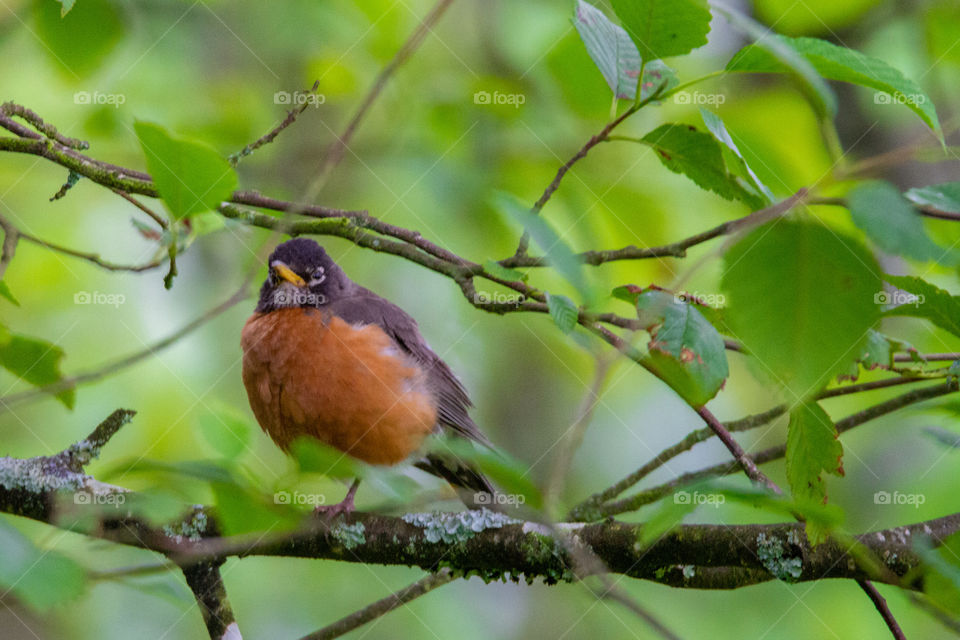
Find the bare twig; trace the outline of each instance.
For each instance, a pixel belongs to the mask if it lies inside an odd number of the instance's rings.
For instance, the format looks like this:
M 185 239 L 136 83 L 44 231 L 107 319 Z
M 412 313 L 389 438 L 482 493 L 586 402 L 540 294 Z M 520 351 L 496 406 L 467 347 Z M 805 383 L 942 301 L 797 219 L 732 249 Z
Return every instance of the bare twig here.
M 895 640 L 906 640 L 904 633 L 890 610 L 885 599 L 871 582 L 867 580 L 860 579 L 855 581 L 871 600 L 883 619 L 889 629 Z
M 123 190 L 114 188 L 112 191 L 135 206 L 151 218 L 163 229 L 168 229 L 168 222 L 160 215 Z
M 265 145 L 270 143 L 284 130 L 293 124 L 296 120 L 311 104 L 310 100 L 306 100 L 299 107 L 289 110 L 286 117 L 275 127 L 270 131 L 246 146 L 238 152 L 230 155 L 229 160 L 234 167 L 245 157 L 251 154 L 256 150 Z M 316 94 L 319 84 L 319 80 L 314 82 L 308 94 Z
M 761 484 L 778 494 L 783 493 L 781 489 L 763 473 L 759 470 L 754 462 L 746 453 L 720 421 L 703 405 L 696 411 L 723 443 L 740 465 L 748 477 L 756 483 Z
M 394 593 L 363 608 L 317 631 L 303 637 L 302 640 L 328 640 L 340 637 L 361 626 L 400 607 L 425 594 L 456 579 L 455 574 L 446 567 L 437 572 L 429 575 Z
M 183 567 L 183 573 L 187 583 L 195 597 L 211 640 L 240 640 L 240 633 L 227 597 L 220 570 L 223 559 L 203 562 Z
M 88 261 L 106 270 L 115 271 L 141 272 L 153 269 L 164 263 L 163 259 L 154 260 L 140 265 L 131 265 L 119 264 L 106 261 L 100 258 L 98 254 L 83 252 L 44 240 L 27 233 L 21 231 L 17 231 L 18 235 L 25 240 L 59 253 Z

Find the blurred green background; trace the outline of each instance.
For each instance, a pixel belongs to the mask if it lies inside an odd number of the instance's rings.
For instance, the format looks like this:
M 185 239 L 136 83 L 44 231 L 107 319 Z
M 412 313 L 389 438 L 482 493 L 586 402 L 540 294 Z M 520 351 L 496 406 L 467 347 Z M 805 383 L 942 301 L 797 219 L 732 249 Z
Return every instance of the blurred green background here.
M 239 165 L 241 187 L 296 200 L 317 173 L 323 150 L 343 128 L 377 74 L 433 4 L 422 0 L 243 2 L 117 2 L 81 0 L 62 23 L 57 2 L 0 1 L 0 98 L 27 105 L 67 135 L 89 140 L 95 158 L 143 170 L 145 164 L 132 125 L 139 118 L 208 142 L 226 156 L 271 129 L 286 113 L 273 93 L 306 89 L 318 78 L 324 103 L 308 109 L 291 129 Z M 364 209 L 393 224 L 411 228 L 471 260 L 501 259 L 513 252 L 521 229 L 488 204 L 498 189 L 535 202 L 560 165 L 610 118 L 610 94 L 571 24 L 572 1 L 458 0 L 409 62 L 392 78 L 317 200 L 323 205 Z M 252 297 L 156 357 L 79 391 L 72 413 L 51 398 L 0 413 L 0 454 L 23 457 L 54 453 L 85 435 L 117 406 L 139 411 L 89 471 L 132 489 L 173 486 L 192 502 L 213 501 L 204 485 L 159 473 L 123 473 L 118 465 L 138 458 L 174 462 L 220 456 L 199 428 L 206 416 L 232 406 L 249 427 L 250 441 L 236 463 L 268 495 L 292 473 L 292 464 L 254 424 L 240 380 L 239 330 L 254 304 Z M 477 406 L 473 416 L 496 444 L 529 466 L 532 479 L 543 483 L 591 380 L 597 343 L 566 338 L 545 315 L 489 315 L 467 303 L 454 283 L 411 263 L 330 237 L 319 239 L 352 278 L 410 311 L 433 347 L 463 379 Z M 161 268 L 143 274 L 113 273 L 22 241 L 5 278 L 22 306 L 0 303 L 4 325 L 63 347 L 65 372 L 83 372 L 163 338 L 230 295 L 241 282 L 268 232 L 233 225 L 198 240 L 179 261 L 180 274 L 167 292 Z M 603 144 L 577 165 L 543 213 L 575 250 L 662 245 L 747 213 L 743 205 L 722 200 L 667 170 L 641 145 Z M 354 633 L 355 638 L 654 637 L 639 619 L 577 585 L 485 585 L 475 578 L 452 584 Z M 740 5 L 782 33 L 822 37 L 878 56 L 914 79 L 934 98 L 946 130 L 956 110 L 960 63 L 960 10 L 955 2 L 778 0 Z M 770 583 L 727 593 L 684 591 L 624 578 L 617 582 L 685 638 L 813 638 L 882 637 L 889 632 L 854 582 Z M 846 510 L 848 530 L 862 532 L 956 512 L 957 456 L 922 434 L 923 426 L 950 426 L 945 412 L 907 410 L 844 435 L 846 478 L 828 480 L 831 500 Z M 223 576 L 244 638 L 293 638 L 308 633 L 418 578 L 420 570 L 294 559 L 252 558 L 227 561 Z M 157 248 L 130 224 L 139 212 L 107 190 L 82 180 L 63 200 L 48 202 L 66 178 L 66 170 L 32 156 L 0 154 L 0 211 L 27 232 L 120 263 L 149 261 Z M 99 583 L 67 606 L 44 614 L 0 594 L 3 638 L 205 638 L 203 623 L 179 572 Z M 562 496 L 568 506 L 614 482 L 702 423 L 682 401 L 637 366 L 616 364 Z M 697 89 L 723 98 L 717 109 L 757 174 L 781 197 L 820 179 L 830 166 L 812 112 L 796 88 L 780 77 L 721 77 Z M 839 132 L 853 158 L 870 156 L 931 135 L 907 108 L 875 103 L 869 91 L 840 86 Z M 154 556 L 4 515 L 0 522 L 95 569 L 150 563 Z M 593 270 L 601 285 L 670 283 L 717 245 L 703 245 L 686 258 L 614 263 Z M 733 354 L 730 381 L 711 406 L 722 420 L 769 408 L 778 401 Z M 674 64 L 682 81 L 721 68 L 743 42 L 716 16 L 709 45 Z M 884 331 L 931 352 L 959 350 L 955 338 L 918 320 L 885 320 Z M 640 136 L 665 121 L 699 123 L 698 106 L 670 101 L 633 117 L 619 133 Z M 937 638 L 944 630 L 895 589 L 881 589 L 910 637 Z M 905 165 L 883 175 L 903 188 L 956 179 L 956 164 Z M 729 457 L 712 441 L 666 465 L 646 482 L 660 481 Z M 729 504 L 700 507 L 687 522 L 771 522 L 771 515 Z M 717 293 L 721 266 L 714 257 L 683 286 L 690 292 Z M 739 437 L 744 446 L 760 448 L 784 442 L 786 422 Z M 879 490 L 925 494 L 923 506 L 873 504 Z M 359 509 L 393 497 L 389 485 L 373 482 L 360 488 Z M 475 103 L 479 91 L 523 95 L 520 106 Z M 81 292 L 124 295 L 118 306 L 74 304 Z M 957 292 L 957 273 L 924 266 L 924 278 Z M 860 397 L 825 403 L 836 419 L 864 406 Z M 0 396 L 28 387 L 0 370 Z M 931 225 L 944 244 L 960 239 L 956 225 Z M 120 105 L 84 103 L 81 93 L 123 97 Z M 543 270 L 532 277 L 543 288 L 562 288 L 562 281 Z M 334 481 L 314 480 L 333 497 L 346 490 Z M 425 475 L 409 472 L 426 491 L 442 486 Z M 902 274 L 910 266 L 884 257 L 886 270 Z M 605 306 L 626 316 L 630 307 L 610 299 Z M 780 463 L 767 470 L 778 483 L 785 477 Z M 877 390 L 869 402 L 897 394 Z

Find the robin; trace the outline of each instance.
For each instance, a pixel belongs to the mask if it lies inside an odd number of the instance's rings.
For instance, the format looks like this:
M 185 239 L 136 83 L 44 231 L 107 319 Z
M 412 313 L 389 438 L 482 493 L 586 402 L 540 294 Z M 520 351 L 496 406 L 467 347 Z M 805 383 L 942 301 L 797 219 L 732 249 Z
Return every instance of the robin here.
M 295 238 L 279 245 L 269 257 L 269 274 L 260 291 L 259 303 L 242 330 L 242 377 L 253 412 L 260 425 L 280 448 L 288 452 L 295 439 L 307 435 L 372 465 L 395 465 L 406 460 L 466 491 L 458 491 L 468 506 L 492 502 L 476 494 L 493 494 L 494 489 L 486 478 L 463 462 L 437 454 L 418 455 L 426 436 L 444 431 L 491 447 L 467 412 L 472 404 L 464 387 L 445 362 L 425 342 L 414 319 L 397 306 L 352 281 L 317 242 L 306 238 Z M 331 515 L 350 512 L 360 479 L 356 479 L 341 503 L 317 509 Z

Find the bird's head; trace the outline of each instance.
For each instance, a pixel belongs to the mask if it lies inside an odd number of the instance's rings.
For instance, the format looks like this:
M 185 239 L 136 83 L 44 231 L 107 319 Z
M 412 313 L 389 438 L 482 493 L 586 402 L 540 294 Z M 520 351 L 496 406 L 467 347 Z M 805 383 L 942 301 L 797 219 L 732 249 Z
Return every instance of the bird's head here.
M 268 276 L 261 289 L 257 312 L 267 312 L 283 308 L 304 307 L 318 308 L 344 295 L 354 284 L 316 241 L 305 238 L 295 238 L 277 246 L 268 260 L 269 271 Z

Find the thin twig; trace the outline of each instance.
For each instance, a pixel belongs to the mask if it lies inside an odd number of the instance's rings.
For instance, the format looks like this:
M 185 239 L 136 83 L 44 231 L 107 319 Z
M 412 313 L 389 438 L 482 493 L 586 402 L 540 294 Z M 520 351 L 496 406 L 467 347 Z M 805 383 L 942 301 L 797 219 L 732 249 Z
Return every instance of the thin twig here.
M 284 130 L 293 124 L 296 120 L 311 104 L 310 100 L 305 100 L 302 105 L 294 109 L 289 110 L 286 117 L 275 127 L 255 141 L 247 145 L 238 152 L 232 154 L 229 158 L 230 163 L 235 166 L 245 157 L 251 154 L 256 150 L 265 145 L 270 143 Z M 316 94 L 319 84 L 319 80 L 316 80 L 307 94 Z
M 396 592 L 361 609 L 315 632 L 305 636 L 300 640 L 328 640 L 339 637 L 424 595 L 429 592 L 454 580 L 456 576 L 447 568 L 443 568 L 435 573 L 429 575 Z
M 132 204 L 154 220 L 162 229 L 168 229 L 168 222 L 161 216 L 132 196 L 121 189 L 112 188 L 112 191 Z
M 15 255 L 16 247 L 20 236 L 19 231 L 11 222 L 4 217 L 0 215 L 0 228 L 4 233 L 4 237 L 2 245 L 2 251 L 0 251 L 0 280 L 2 280 L 6 270 Z
M 88 261 L 106 270 L 113 271 L 141 272 L 153 269 L 163 264 L 164 259 L 160 259 L 138 265 L 133 265 L 119 264 L 106 261 L 100 258 L 98 254 L 83 252 L 66 247 L 44 240 L 22 231 L 18 231 L 19 236 L 23 239 L 53 251 Z
M 696 411 L 706 423 L 714 432 L 741 466 L 748 477 L 756 483 L 761 484 L 778 494 L 783 493 L 781 489 L 771 480 L 759 470 L 754 462 L 746 453 L 720 421 L 704 405 Z
M 867 595 L 873 603 L 891 632 L 895 640 L 906 640 L 904 633 L 890 610 L 885 599 L 871 582 L 867 580 L 859 579 L 855 581 Z

